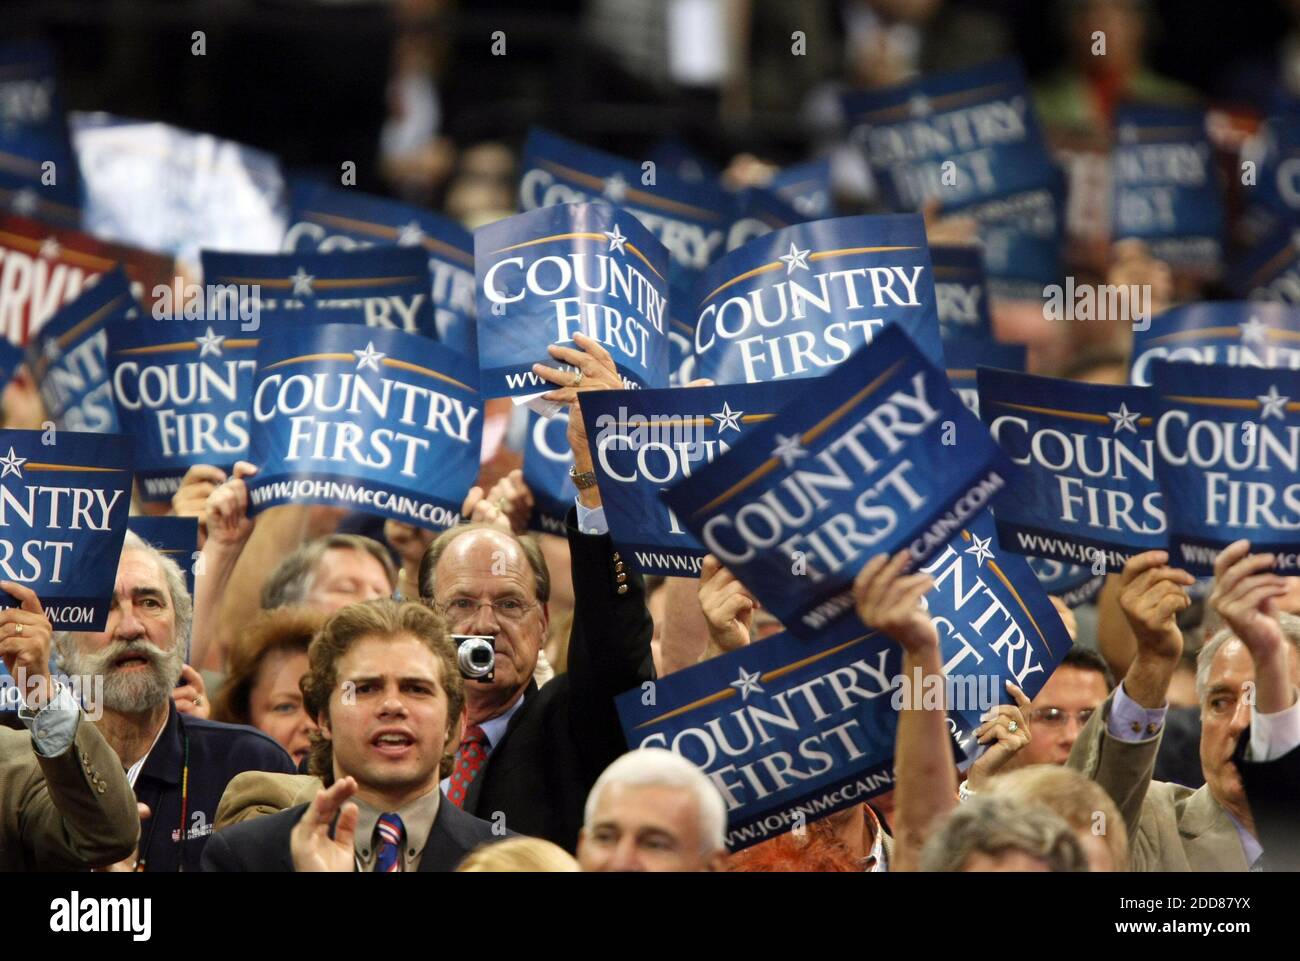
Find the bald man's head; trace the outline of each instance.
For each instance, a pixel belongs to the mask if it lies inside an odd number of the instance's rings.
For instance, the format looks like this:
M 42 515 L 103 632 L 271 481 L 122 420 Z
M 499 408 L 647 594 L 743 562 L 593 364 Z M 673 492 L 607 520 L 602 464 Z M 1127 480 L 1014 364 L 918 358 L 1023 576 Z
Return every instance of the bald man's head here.
M 467 689 L 472 715 L 476 703 L 490 702 L 503 708 L 510 706 L 531 680 L 546 633 L 549 574 L 539 548 L 531 538 L 520 538 L 491 524 L 464 524 L 444 532 L 431 544 L 422 560 L 419 575 L 421 598 L 445 615 L 452 633 L 493 636 L 496 651 L 495 678 L 490 684 L 470 684 Z

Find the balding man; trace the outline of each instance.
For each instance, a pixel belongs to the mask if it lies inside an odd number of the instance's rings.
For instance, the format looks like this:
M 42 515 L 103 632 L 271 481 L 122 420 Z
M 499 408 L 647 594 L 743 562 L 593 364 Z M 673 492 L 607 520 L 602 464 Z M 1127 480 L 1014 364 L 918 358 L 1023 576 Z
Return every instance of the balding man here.
M 567 671 L 539 688 L 533 674 L 547 633 L 550 575 L 537 543 L 486 523 L 464 524 L 443 533 L 429 546 L 419 569 L 420 597 L 445 616 L 453 634 L 492 636 L 496 652 L 494 681 L 466 683 L 468 724 L 451 776 L 443 785 L 449 799 L 469 813 L 489 821 L 503 813 L 508 830 L 548 839 L 574 852 L 587 794 L 603 770 L 627 749 L 613 698 L 655 677 L 650 647 L 653 629 L 641 576 L 627 571 L 607 532 L 573 382 L 575 374 L 551 371 L 549 375 L 570 385 L 546 397 L 571 406 L 568 434 L 574 457 L 579 499 L 567 520 L 574 602 Z M 607 352 L 594 341 L 577 334 L 580 350 L 552 347 L 555 357 L 584 371 L 580 390 L 618 388 L 623 385 Z

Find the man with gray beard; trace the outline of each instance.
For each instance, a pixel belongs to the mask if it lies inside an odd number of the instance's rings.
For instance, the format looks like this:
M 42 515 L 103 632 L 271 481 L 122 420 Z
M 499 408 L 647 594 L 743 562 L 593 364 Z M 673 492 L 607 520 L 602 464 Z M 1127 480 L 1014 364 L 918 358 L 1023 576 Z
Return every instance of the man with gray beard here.
M 231 777 L 250 769 L 293 774 L 295 768 L 286 752 L 273 739 L 250 727 L 217 723 L 177 712 L 171 694 L 180 678 L 191 630 L 192 604 L 178 565 L 128 531 L 118 568 L 106 630 L 98 633 L 57 633 L 54 638 L 62 670 L 69 675 L 102 678 L 102 717 L 96 725 L 117 755 L 139 800 L 151 813 L 143 823 L 137 855 L 115 866 L 119 870 L 198 871 L 202 851 L 211 832 L 217 805 Z

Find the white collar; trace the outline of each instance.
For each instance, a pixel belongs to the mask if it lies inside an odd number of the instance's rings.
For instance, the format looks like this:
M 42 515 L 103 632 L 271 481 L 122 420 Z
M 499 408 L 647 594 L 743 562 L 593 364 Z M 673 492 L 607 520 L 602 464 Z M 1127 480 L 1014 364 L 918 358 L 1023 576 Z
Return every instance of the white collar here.
M 170 714 L 165 719 L 149 748 L 141 758 L 128 768 L 127 773 L 128 782 L 133 789 L 144 764 L 160 739 L 161 735 L 167 726 L 167 722 L 170 718 Z

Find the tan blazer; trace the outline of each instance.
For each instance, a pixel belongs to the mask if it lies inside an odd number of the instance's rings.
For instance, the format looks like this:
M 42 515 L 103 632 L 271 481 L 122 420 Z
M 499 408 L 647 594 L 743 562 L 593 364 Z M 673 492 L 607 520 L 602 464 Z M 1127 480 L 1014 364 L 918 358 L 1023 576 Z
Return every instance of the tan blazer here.
M 1120 809 L 1129 832 L 1130 871 L 1245 871 L 1250 870 L 1235 826 L 1206 785 L 1196 790 L 1179 785 L 1151 780 L 1161 735 L 1131 744 L 1113 737 L 1105 730 L 1112 703 L 1109 697 L 1088 721 L 1073 748 L 1067 764 L 1105 788 Z
M 112 864 L 133 854 L 141 830 L 135 798 L 117 755 L 86 716 L 81 717 L 73 744 L 58 758 L 44 758 L 35 753 L 30 732 L 0 728 L 0 871 L 75 870 Z
M 322 788 L 322 781 L 315 776 L 253 771 L 245 771 L 231 779 L 224 792 L 218 806 L 213 827 L 214 833 L 228 826 L 282 811 L 312 800 Z

